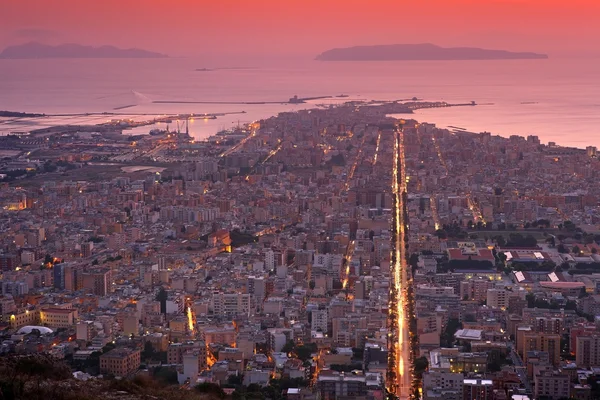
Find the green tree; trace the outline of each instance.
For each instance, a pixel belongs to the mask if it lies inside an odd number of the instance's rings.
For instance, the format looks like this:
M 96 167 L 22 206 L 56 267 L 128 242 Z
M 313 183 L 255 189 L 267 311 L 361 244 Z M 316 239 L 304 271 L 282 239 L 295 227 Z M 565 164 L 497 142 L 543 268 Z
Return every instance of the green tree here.
M 452 347 L 455 340 L 454 335 L 458 329 L 462 329 L 462 325 L 457 318 L 450 318 L 441 336 L 440 341 L 442 347 Z
M 281 351 L 284 353 L 290 353 L 294 350 L 295 346 L 295 344 L 293 340 L 288 340 L 282 348 Z
M 428 359 L 425 357 L 421 357 L 414 360 L 414 372 L 420 380 L 422 377 L 423 373 L 427 370 L 428 366 Z
M 503 265 L 507 260 L 507 257 L 505 253 L 503 252 L 499 252 L 498 254 L 498 258 Z
M 144 350 L 142 351 L 141 356 L 142 360 L 151 359 L 154 355 L 155 352 L 151 342 L 147 341 L 144 345 Z
M 302 361 L 307 361 L 307 360 L 311 359 L 312 353 L 316 353 L 318 349 L 316 344 L 314 343 L 307 343 L 307 344 L 300 346 L 295 347 L 295 352 L 298 358 Z

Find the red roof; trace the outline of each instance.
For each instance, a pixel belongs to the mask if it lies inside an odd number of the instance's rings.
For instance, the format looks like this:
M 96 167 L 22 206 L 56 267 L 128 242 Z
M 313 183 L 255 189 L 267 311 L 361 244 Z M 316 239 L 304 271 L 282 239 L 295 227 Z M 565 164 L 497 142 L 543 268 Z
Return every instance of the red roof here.
M 482 261 L 489 261 L 494 262 L 495 259 L 491 250 L 487 249 L 477 249 L 477 254 L 463 254 L 462 249 L 447 249 L 450 260 L 467 260 L 471 257 L 471 260 Z
M 585 284 L 581 282 L 569 282 L 560 281 L 556 282 L 540 282 L 540 286 L 547 288 L 554 289 L 569 289 L 584 288 Z

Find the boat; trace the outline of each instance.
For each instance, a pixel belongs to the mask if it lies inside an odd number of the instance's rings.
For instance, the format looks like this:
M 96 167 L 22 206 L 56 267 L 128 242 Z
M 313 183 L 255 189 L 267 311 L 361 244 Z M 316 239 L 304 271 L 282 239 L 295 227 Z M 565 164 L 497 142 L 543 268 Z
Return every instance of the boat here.
M 166 132 L 165 130 L 157 129 L 153 129 L 149 131 L 149 135 L 152 136 L 160 136 L 165 134 Z

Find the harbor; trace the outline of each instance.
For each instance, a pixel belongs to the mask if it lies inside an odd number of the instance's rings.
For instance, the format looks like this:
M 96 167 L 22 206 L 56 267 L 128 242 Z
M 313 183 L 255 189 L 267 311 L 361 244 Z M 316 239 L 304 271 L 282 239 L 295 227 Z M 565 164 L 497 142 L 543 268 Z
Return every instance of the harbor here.
M 69 134 L 76 133 L 95 133 L 105 135 L 143 135 L 153 131 L 179 131 L 184 125 L 188 126 L 190 135 L 196 140 L 203 140 L 219 131 L 227 130 L 280 112 L 311 108 L 327 108 L 340 106 L 345 104 L 362 105 L 386 105 L 393 113 L 410 114 L 420 109 L 456 107 L 478 105 L 474 102 L 453 104 L 445 102 L 429 102 L 419 100 L 415 97 L 409 99 L 388 101 L 357 99 L 344 94 L 334 96 L 292 97 L 286 102 L 208 102 L 178 101 L 162 101 L 166 105 L 179 105 L 187 112 L 177 113 L 127 112 L 114 111 L 100 112 L 60 113 L 43 113 L 1 112 L 0 117 L 0 136 L 13 135 L 19 136 L 44 137 L 57 133 Z M 188 112 L 195 104 L 222 105 L 226 110 L 228 105 L 245 105 L 244 109 L 208 112 Z M 134 105 L 117 107 L 123 109 L 134 107 Z

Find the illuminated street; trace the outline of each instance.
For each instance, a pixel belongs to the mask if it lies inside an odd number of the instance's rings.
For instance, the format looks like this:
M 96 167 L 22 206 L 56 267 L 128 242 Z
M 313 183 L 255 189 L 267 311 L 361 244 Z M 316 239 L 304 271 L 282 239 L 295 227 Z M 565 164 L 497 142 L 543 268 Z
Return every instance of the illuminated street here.
M 381 129 L 378 133 L 376 144 L 376 147 L 373 160 L 373 164 L 374 166 L 377 162 L 378 155 L 380 147 L 381 137 Z
M 409 397 L 411 385 L 411 371 L 410 344 L 408 330 L 408 316 L 406 315 L 408 278 L 407 269 L 407 263 L 404 245 L 405 241 L 404 204 L 404 195 L 406 191 L 405 160 L 402 129 L 394 133 L 394 152 L 392 189 L 394 196 L 394 204 L 392 212 L 393 224 L 392 240 L 391 275 L 392 280 L 390 290 L 389 325 L 389 343 L 388 390 L 399 398 L 404 399 Z
M 350 263 L 351 263 L 355 248 L 355 242 L 353 239 L 349 244 L 346 251 L 345 258 L 345 267 L 342 272 L 342 278 L 341 276 L 342 283 L 342 287 L 344 290 L 347 289 L 349 279 L 350 271 Z
M 243 139 L 238 143 L 222 153 L 221 153 L 219 157 L 225 157 L 230 155 L 243 148 L 245 144 L 255 137 L 256 137 L 256 135 L 258 130 L 258 126 L 254 123 L 253 123 L 248 126 L 252 129 L 250 134 Z

